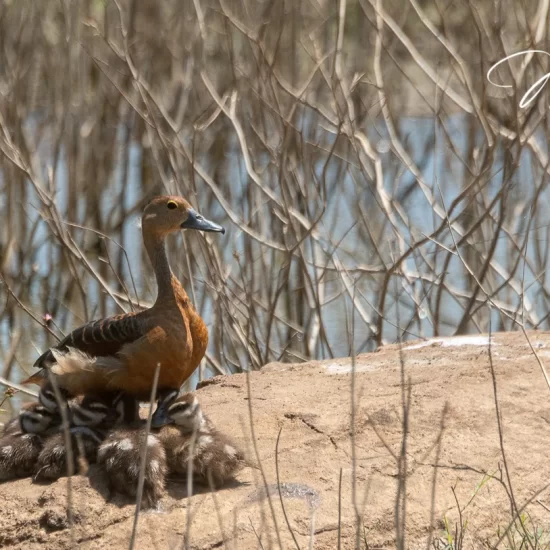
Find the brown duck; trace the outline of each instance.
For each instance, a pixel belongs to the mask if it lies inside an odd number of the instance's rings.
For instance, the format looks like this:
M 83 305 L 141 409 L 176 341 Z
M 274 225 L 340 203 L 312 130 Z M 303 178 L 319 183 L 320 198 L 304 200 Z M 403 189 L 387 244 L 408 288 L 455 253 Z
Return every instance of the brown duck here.
M 152 424 L 159 427 L 167 422 L 165 408 L 169 400 L 198 366 L 205 353 L 208 341 L 208 333 L 204 322 L 191 303 L 185 291 L 170 269 L 165 248 L 165 239 L 168 234 L 184 229 L 226 233 L 223 228 L 199 215 L 186 200 L 177 196 L 161 196 L 155 198 L 145 207 L 142 218 L 142 233 L 145 248 L 154 270 L 158 288 L 157 300 L 150 309 L 110 317 L 91 322 L 74 330 L 56 346 L 52 347 L 39 357 L 34 366 L 41 369 L 22 383 L 37 383 L 44 388 L 50 373 L 61 389 L 73 395 L 95 392 L 121 390 L 140 399 L 149 399 L 156 368 L 160 363 L 158 387 L 159 403 Z

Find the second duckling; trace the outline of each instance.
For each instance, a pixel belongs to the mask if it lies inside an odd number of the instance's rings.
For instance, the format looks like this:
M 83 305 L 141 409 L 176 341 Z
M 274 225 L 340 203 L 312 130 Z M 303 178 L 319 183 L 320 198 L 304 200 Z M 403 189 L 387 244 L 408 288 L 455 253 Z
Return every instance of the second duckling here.
M 167 413 L 173 424 L 165 426 L 159 430 L 158 436 L 166 451 L 169 472 L 178 476 L 187 475 L 190 466 L 192 470 L 192 475 L 195 480 L 212 488 L 219 488 L 232 478 L 242 468 L 250 465 L 243 454 L 233 443 L 229 438 L 217 430 L 203 412 L 196 396 L 191 393 L 186 393 L 177 398 L 168 408 Z
M 53 414 L 38 402 L 25 404 L 18 416 L 9 421 L 4 427 L 0 441 L 0 480 L 3 481 L 32 475 L 38 457 L 43 447 L 44 435 L 51 433 L 51 428 L 53 421 Z

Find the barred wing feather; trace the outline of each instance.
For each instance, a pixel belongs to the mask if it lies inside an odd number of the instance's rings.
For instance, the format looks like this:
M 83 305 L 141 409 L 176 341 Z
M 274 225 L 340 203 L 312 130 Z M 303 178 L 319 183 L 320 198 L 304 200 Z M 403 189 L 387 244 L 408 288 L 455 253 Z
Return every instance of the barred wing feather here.
M 71 348 L 76 349 L 92 357 L 102 357 L 114 355 L 119 352 L 124 345 L 131 343 L 142 337 L 145 333 L 139 314 L 129 313 L 90 322 L 76 329 L 69 334 L 57 345 L 51 348 L 41 355 L 33 366 L 37 368 L 48 368 L 56 362 L 56 355 L 66 352 Z

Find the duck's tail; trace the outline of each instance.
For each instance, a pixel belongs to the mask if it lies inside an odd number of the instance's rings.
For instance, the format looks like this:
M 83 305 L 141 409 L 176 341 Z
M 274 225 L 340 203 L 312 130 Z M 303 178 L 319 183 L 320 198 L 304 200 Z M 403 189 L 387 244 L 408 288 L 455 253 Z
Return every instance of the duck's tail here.
M 54 363 L 47 369 L 42 369 L 22 382 L 22 384 L 34 384 L 43 385 L 49 375 L 53 375 L 60 388 L 66 389 L 70 394 L 75 395 L 103 389 L 107 389 L 109 376 L 120 369 L 124 365 L 114 357 L 92 357 L 86 353 L 74 348 L 69 348 L 64 352 L 53 349 L 51 350 L 55 359 Z
M 36 384 L 41 386 L 47 378 L 47 376 L 45 372 L 45 369 L 40 370 L 21 382 L 20 383 L 20 384 L 25 385 L 32 384 Z

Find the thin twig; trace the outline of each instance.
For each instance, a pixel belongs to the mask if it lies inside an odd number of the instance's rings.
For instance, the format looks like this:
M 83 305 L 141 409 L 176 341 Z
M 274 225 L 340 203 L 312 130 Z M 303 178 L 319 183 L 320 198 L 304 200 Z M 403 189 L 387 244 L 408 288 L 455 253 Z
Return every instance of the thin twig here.
M 150 401 L 148 415 L 145 428 L 144 439 L 140 451 L 140 470 L 138 479 L 138 483 L 136 495 L 136 505 L 132 530 L 129 546 L 129 550 L 133 550 L 135 546 L 137 535 L 138 522 L 140 513 L 145 477 L 146 463 L 148 447 L 147 441 L 151 428 L 153 409 L 155 403 L 159 376 L 161 367 L 161 363 L 157 363 L 152 383 Z
M 297 540 L 292 527 L 288 518 L 285 507 L 281 489 L 279 473 L 278 456 L 278 452 L 279 442 L 283 427 L 281 427 L 278 434 L 276 442 L 275 455 L 275 459 L 277 482 L 277 487 L 280 501 L 285 521 L 293 539 L 295 545 L 298 550 L 301 550 Z

